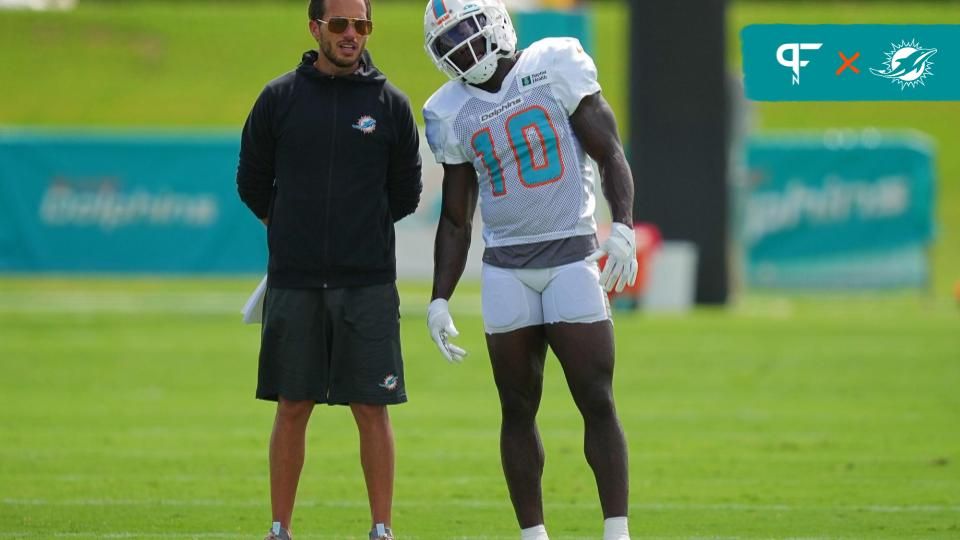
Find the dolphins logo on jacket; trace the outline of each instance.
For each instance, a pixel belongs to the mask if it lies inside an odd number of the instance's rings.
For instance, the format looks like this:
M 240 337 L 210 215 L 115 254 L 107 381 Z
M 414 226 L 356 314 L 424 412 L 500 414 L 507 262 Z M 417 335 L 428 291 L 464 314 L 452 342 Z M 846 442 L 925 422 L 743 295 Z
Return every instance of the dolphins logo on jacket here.
M 360 131 L 364 134 L 369 134 L 374 132 L 376 128 L 376 120 L 368 115 L 362 115 L 352 127 Z

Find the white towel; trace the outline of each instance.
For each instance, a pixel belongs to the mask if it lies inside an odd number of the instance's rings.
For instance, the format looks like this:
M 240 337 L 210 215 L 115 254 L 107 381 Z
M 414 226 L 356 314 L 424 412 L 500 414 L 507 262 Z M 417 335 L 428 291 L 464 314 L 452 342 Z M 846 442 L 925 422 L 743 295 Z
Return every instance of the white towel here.
M 267 284 L 267 276 L 265 275 L 244 305 L 241 311 L 243 318 L 243 323 L 248 324 L 254 324 L 262 322 L 263 303 Z

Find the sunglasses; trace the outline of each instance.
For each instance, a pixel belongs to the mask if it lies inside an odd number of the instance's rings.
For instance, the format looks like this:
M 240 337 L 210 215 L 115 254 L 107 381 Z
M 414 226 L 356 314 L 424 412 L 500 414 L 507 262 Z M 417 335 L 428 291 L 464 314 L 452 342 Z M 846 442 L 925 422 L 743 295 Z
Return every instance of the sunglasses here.
M 347 29 L 351 22 L 358 35 L 369 35 L 373 29 L 373 21 L 366 19 L 339 17 L 330 17 L 329 20 L 315 19 L 319 23 L 326 24 L 328 28 L 332 33 L 339 34 L 344 33 Z

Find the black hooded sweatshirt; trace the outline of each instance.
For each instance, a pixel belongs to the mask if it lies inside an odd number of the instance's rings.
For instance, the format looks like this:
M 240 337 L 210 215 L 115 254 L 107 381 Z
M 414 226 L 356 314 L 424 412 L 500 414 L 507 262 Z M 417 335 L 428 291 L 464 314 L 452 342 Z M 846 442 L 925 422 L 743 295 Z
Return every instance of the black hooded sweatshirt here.
M 297 69 L 270 82 L 261 93 L 247 119 L 242 134 L 237 179 L 239 196 L 258 218 L 268 218 L 269 286 L 280 288 L 333 288 L 392 283 L 396 278 L 395 239 L 393 223 L 412 213 L 417 207 L 422 189 L 418 131 L 406 96 L 387 81 L 364 51 L 360 69 L 352 75 L 333 77 L 316 70 L 317 51 L 307 51 Z

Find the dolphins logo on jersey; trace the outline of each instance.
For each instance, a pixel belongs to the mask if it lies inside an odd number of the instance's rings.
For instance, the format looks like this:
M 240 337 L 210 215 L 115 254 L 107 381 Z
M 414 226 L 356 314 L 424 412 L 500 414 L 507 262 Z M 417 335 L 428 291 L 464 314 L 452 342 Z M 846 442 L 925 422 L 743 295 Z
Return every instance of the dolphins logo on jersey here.
M 909 42 L 903 41 L 898 45 L 891 43 L 892 51 L 885 53 L 886 59 L 883 69 L 870 68 L 871 73 L 877 76 L 890 79 L 892 83 L 899 83 L 901 90 L 907 87 L 915 87 L 919 85 L 925 85 L 924 79 L 934 74 L 932 70 L 933 62 L 929 59 L 939 50 L 922 48 L 915 39 Z
M 374 132 L 376 128 L 376 120 L 368 115 L 363 115 L 357 120 L 356 124 L 353 124 L 352 127 L 360 131 L 364 134 L 370 134 Z

